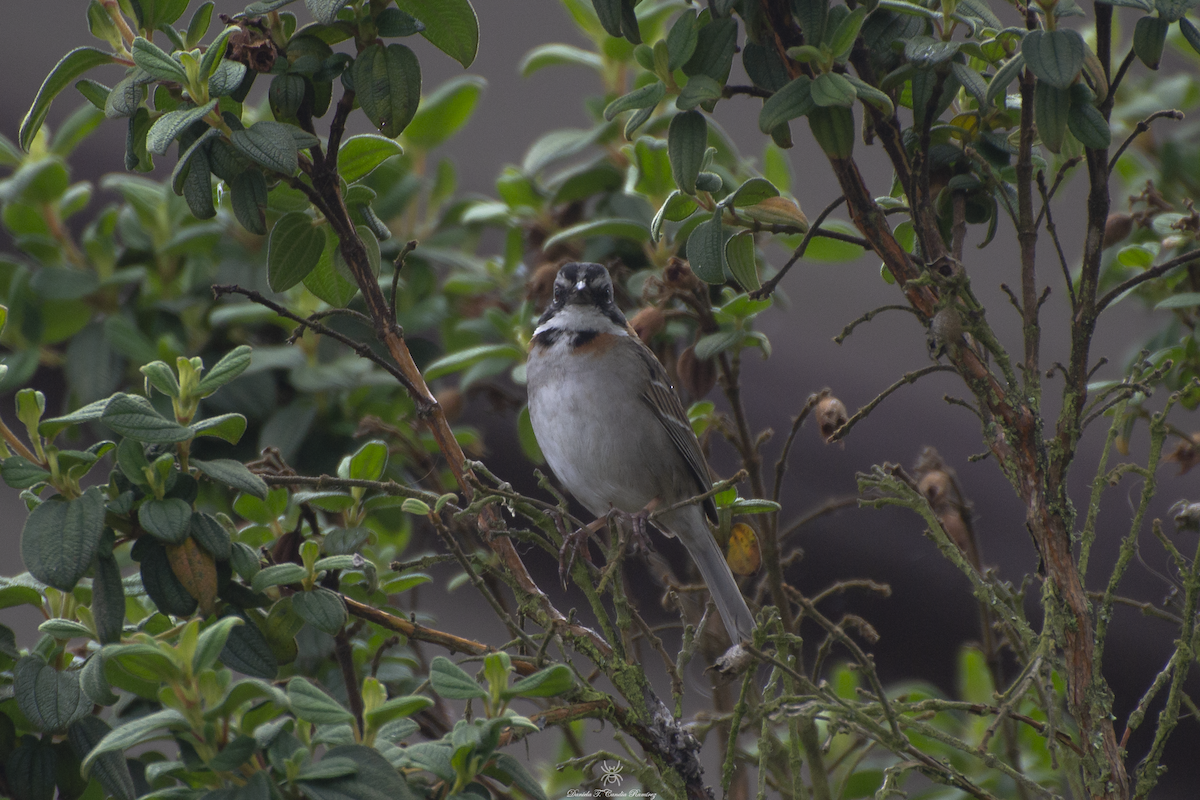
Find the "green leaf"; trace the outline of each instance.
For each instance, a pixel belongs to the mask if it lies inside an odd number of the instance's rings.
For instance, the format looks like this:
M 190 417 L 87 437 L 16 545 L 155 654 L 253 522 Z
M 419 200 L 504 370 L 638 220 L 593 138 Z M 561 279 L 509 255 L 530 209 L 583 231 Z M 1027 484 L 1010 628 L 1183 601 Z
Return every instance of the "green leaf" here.
M 431 664 L 429 678 L 435 692 L 448 699 L 469 699 L 486 697 L 487 693 L 471 676 L 447 658 L 443 656 L 436 656 Z
M 173 709 L 165 709 L 130 721 L 106 734 L 87 755 L 82 764 L 82 773 L 88 775 L 99 758 L 106 753 L 120 752 L 150 740 L 163 737 L 166 730 L 185 730 L 189 727 L 186 719 L 180 712 Z
M 1069 112 L 1071 107 L 1069 90 L 1059 89 L 1049 84 L 1039 81 L 1035 88 L 1035 119 L 1038 133 L 1043 145 L 1053 153 L 1059 153 L 1066 133 Z
M 560 695 L 568 691 L 574 686 L 575 681 L 573 671 L 564 664 L 555 664 L 519 680 L 514 683 L 509 691 L 513 696 L 534 697 L 548 697 Z
M 207 627 L 198 638 L 192 662 L 192 670 L 194 675 L 217 664 L 221 653 L 224 649 L 233 627 L 244 624 L 242 619 L 236 616 L 227 616 Z
M 220 656 L 221 662 L 231 668 L 250 676 L 273 681 L 278 673 L 279 664 L 268 643 L 259 629 L 253 624 L 236 627 L 230 631 L 228 639 Z
M 215 4 L 210 0 L 201 5 L 194 13 L 189 23 L 185 36 L 185 46 L 189 49 L 197 47 L 207 32 L 211 22 L 212 14 Z
M 408 785 L 395 768 L 376 749 L 354 744 L 330 748 L 313 768 L 318 768 L 321 762 L 332 760 L 335 764 L 347 760 L 357 764 L 357 773 L 352 776 L 322 780 L 300 781 L 299 788 L 308 800 L 417 800 L 418 796 Z
M 673 190 L 667 197 L 655 215 L 650 226 L 651 240 L 657 243 L 661 237 L 663 224 L 666 220 L 675 221 L 681 221 L 690 216 L 698 207 L 697 201 L 677 190 Z
M 517 424 L 518 441 L 525 457 L 535 464 L 545 464 L 545 458 L 533 428 L 528 405 L 524 405 L 518 413 Z
M 780 196 L 780 191 L 772 182 L 764 178 L 754 177 L 744 182 L 732 195 L 732 205 L 737 208 L 741 208 L 756 205 L 766 200 Z
M 1185 292 L 1169 296 L 1158 303 L 1153 307 L 1157 310 L 1164 309 L 1194 308 L 1200 305 L 1200 293 L 1196 292 Z
M 347 183 L 352 183 L 368 175 L 388 158 L 403 154 L 403 148 L 392 139 L 374 134 L 365 134 L 351 137 L 345 141 L 339 150 L 338 167 L 340 174 Z
M 357 285 L 343 277 L 334 267 L 334 254 L 338 247 L 338 239 L 334 233 L 322 231 L 325 238 L 325 244 L 316 267 L 304 278 L 303 284 L 311 293 L 332 306 L 341 308 L 347 306 L 358 291 Z
M 1133 40 L 1133 50 L 1146 66 L 1153 70 L 1157 70 L 1161 60 L 1166 39 L 1171 23 L 1163 17 L 1143 16 L 1136 22 Z
M 234 147 L 244 155 L 264 167 L 287 176 L 293 175 L 298 168 L 298 148 L 287 124 L 264 120 L 256 123 L 249 128 L 232 131 L 231 141 Z
M 604 117 L 606 121 L 612 121 L 619 114 L 625 111 L 636 109 L 654 108 L 665 97 L 666 87 L 661 80 L 630 92 L 612 101 L 604 110 Z
M 1185 17 L 1179 19 L 1179 24 L 1180 32 L 1196 53 L 1200 53 L 1200 32 L 1191 21 Z
M 324 25 L 330 25 L 336 21 L 338 13 L 346 4 L 349 0 L 304 0 L 309 11 L 318 23 Z
M 161 49 L 143 37 L 139 36 L 133 42 L 130 51 L 135 64 L 155 79 L 174 82 L 187 87 L 188 81 L 187 76 L 182 66 Z
M 730 348 L 735 346 L 742 341 L 744 335 L 742 331 L 732 330 L 726 330 L 706 335 L 699 340 L 694 347 L 694 352 L 697 359 L 701 361 L 705 361 Z
M 68 85 L 81 75 L 95 67 L 116 62 L 113 54 L 89 47 L 81 47 L 70 51 L 55 65 L 40 87 L 30 108 L 21 122 L 18 139 L 21 148 L 28 151 L 37 133 L 43 124 L 53 99 Z
M 604 62 L 601 56 L 574 46 L 565 44 L 545 44 L 532 49 L 522 59 L 518 67 L 522 77 L 526 77 L 547 66 L 568 65 L 584 66 L 599 72 L 603 69 Z
M 300 582 L 306 578 L 308 574 L 304 567 L 298 564 L 288 562 L 271 566 L 261 570 L 253 579 L 251 587 L 254 592 L 259 593 L 272 586 L 287 585 Z
M 1005 91 L 1007 87 L 1017 76 L 1025 63 L 1022 54 L 1018 52 L 998 70 L 989 83 L 986 96 L 987 105 L 993 104 L 996 97 Z
M 259 170 L 248 169 L 240 172 L 229 182 L 232 208 L 239 223 L 250 233 L 261 236 L 267 233 L 265 222 L 265 212 L 268 202 L 268 190 L 264 176 Z
M 1060 89 L 1068 89 L 1082 69 L 1086 47 L 1079 33 L 1068 28 L 1060 28 L 1052 31 L 1033 30 L 1028 33 L 1022 41 L 1021 52 L 1025 63 L 1038 79 Z
M 354 716 L 336 701 L 322 690 L 303 677 L 294 677 L 287 683 L 287 693 L 294 714 L 300 719 L 316 724 L 331 724 L 354 723 Z
M 860 6 L 844 17 L 832 34 L 828 46 L 835 60 L 842 61 L 848 56 L 858 36 L 867 13 L 867 7 Z
M 755 256 L 755 246 L 753 234 L 746 232 L 731 237 L 726 245 L 726 257 L 729 269 L 739 284 L 747 291 L 752 291 L 759 288 L 761 284 L 758 274 Z
M 666 40 L 668 51 L 668 59 L 667 68 L 671 73 L 680 68 L 689 61 L 694 53 L 698 43 L 698 35 L 697 12 L 693 9 L 689 8 L 684 10 L 676 20 L 668 34 Z
M 232 35 L 242 30 L 238 25 L 229 25 L 220 33 L 214 41 L 207 46 L 201 59 L 199 76 L 202 81 L 206 81 L 217 72 L 218 66 L 224 58 L 228 41 Z
M 476 57 L 479 41 L 479 26 L 475 12 L 468 0 L 397 0 L 397 7 L 421 21 L 425 27 L 420 34 L 436 47 L 460 63 L 465 68 L 469 67 Z
M 138 795 L 134 782 L 123 753 L 109 752 L 97 758 L 92 764 L 91 773 L 99 782 L 106 792 L 119 800 L 134 800 Z M 111 731 L 111 726 L 106 721 L 95 716 L 86 716 L 72 723 L 68 728 L 68 738 L 77 758 L 81 760 Z
M 21 536 L 21 554 L 27 570 L 38 580 L 62 591 L 70 591 L 89 568 L 97 552 L 104 527 L 104 497 L 98 487 L 92 487 L 73 500 L 67 500 L 59 496 L 52 497 L 33 509 L 26 521 Z
M 13 668 L 12 691 L 16 696 L 18 708 L 37 730 L 47 733 L 63 732 L 71 722 L 90 714 L 92 701 L 81 689 L 77 672 L 60 672 L 36 655 L 30 655 L 19 659 Z
M 52 800 L 56 795 L 55 790 L 58 755 L 49 740 L 41 741 L 29 739 L 19 746 L 11 749 L 5 764 L 6 780 L 8 791 L 6 795 L 21 800 Z M 12 723 L 8 725 L 10 732 Z
M 388 448 L 384 442 L 376 440 L 366 443 L 349 459 L 349 477 L 353 479 L 376 481 L 382 477 L 388 461 Z
M 9 487 L 16 489 L 26 489 L 41 483 L 49 481 L 52 476 L 50 472 L 20 456 L 11 456 L 3 461 L 0 465 L 0 476 Z
M 1111 131 L 1108 123 L 1097 109 L 1088 102 L 1071 104 L 1067 120 L 1070 131 L 1085 147 L 1093 149 L 1106 149 L 1111 143 Z
M 698 75 L 691 78 L 681 91 L 676 100 L 676 107 L 681 110 L 686 110 L 710 101 L 715 101 L 721 98 L 723 94 L 723 87 L 715 80 L 705 75 Z
M 726 281 L 725 273 L 726 265 L 723 232 L 719 208 L 710 219 L 697 225 L 688 238 L 686 248 L 687 257 L 694 273 L 708 284 L 722 284 Z
M 171 143 L 193 123 L 201 119 L 216 107 L 219 101 L 213 100 L 203 106 L 168 112 L 157 119 L 148 131 L 146 139 L 146 147 L 149 152 L 158 155 L 165 154 Z
M 200 547 L 210 554 L 217 561 L 228 561 L 232 556 L 232 544 L 229 532 L 213 517 L 207 513 L 193 512 L 191 519 L 190 528 L 192 537 Z
M 219 459 L 203 461 L 196 459 L 191 459 L 190 464 L 198 469 L 204 475 L 217 482 L 246 493 L 265 499 L 269 490 L 265 482 L 240 462 L 232 459 Z
M 298 592 L 292 595 L 292 610 L 315 628 L 330 635 L 337 635 L 349 619 L 345 604 L 339 595 L 325 588 L 317 587 L 309 591 Z
M 768 134 L 778 126 L 791 120 L 808 114 L 816 105 L 811 95 L 812 79 L 802 75 L 793 80 L 766 100 L 759 116 L 759 127 L 761 132 Z
M 101 421 L 117 433 L 141 442 L 155 444 L 163 444 L 184 441 L 192 437 L 192 431 L 188 428 L 161 416 L 146 399 L 140 396 L 117 393 L 109 400 L 101 417 Z
M 1153 262 L 1157 255 L 1155 250 L 1140 244 L 1132 244 L 1124 247 L 1118 251 L 1117 258 L 1118 262 L 1124 266 L 1140 269 L 1148 268 Z
M 852 106 L 857 97 L 854 85 L 845 77 L 836 73 L 823 73 L 816 78 L 811 85 L 810 94 L 812 101 L 818 106 L 824 107 L 839 106 L 848 108 Z
M 232 444 L 237 444 L 247 427 L 247 420 L 243 415 L 235 413 L 230 413 L 208 418 L 192 424 L 191 431 L 196 436 L 209 436 L 222 439 Z
M 424 30 L 425 25 L 411 15 L 398 9 L 386 8 L 376 18 L 377 31 L 381 37 L 390 38 L 411 36 Z
M 357 99 L 364 113 L 380 132 L 389 138 L 394 138 L 404 130 L 415 115 L 420 101 L 421 79 L 420 65 L 412 51 L 404 45 L 391 44 L 386 47 L 375 43 L 362 51 L 351 67 Z
M 92 638 L 90 629 L 81 623 L 66 619 L 58 618 L 52 618 L 38 625 L 38 632 L 63 641 L 68 641 L 75 638 L 81 638 L 88 639 Z
M 179 544 L 188 538 L 190 532 L 192 509 L 190 504 L 179 498 L 156 499 L 151 498 L 144 501 L 138 512 L 138 521 L 142 528 L 161 541 L 170 544 Z
M 705 116 L 701 112 L 693 110 L 677 114 L 672 118 L 668 132 L 668 152 L 674 180 L 679 189 L 687 194 L 692 195 L 696 193 L 696 180 L 701 170 L 707 146 L 708 126 Z
M 268 281 L 273 291 L 282 292 L 303 281 L 316 266 L 325 247 L 326 233 L 317 227 L 306 212 L 290 212 L 279 219 L 272 228 L 268 241 L 267 263 Z
M 144 550 L 141 554 L 140 573 L 146 593 L 162 613 L 183 617 L 189 616 L 196 611 L 198 602 L 188 591 L 173 569 L 166 550 L 154 537 L 143 537 L 148 540 Z
M 213 393 L 220 387 L 233 380 L 249 367 L 252 359 L 252 348 L 247 345 L 239 345 L 228 352 L 203 376 L 196 388 L 196 392 L 201 396 L 207 396 Z
M 326 780 L 356 775 L 358 771 L 358 766 L 352 759 L 336 758 L 323 758 L 316 762 L 311 762 L 303 766 L 296 775 L 296 782 L 318 780 Z
M 649 238 L 649 228 L 643 223 L 633 220 L 617 218 L 593 220 L 572 226 L 558 232 L 544 243 L 543 248 L 552 248 L 557 245 L 575 238 L 588 238 L 598 236 L 610 236 L 627 239 L 637 242 L 646 242 Z
M 433 699 L 421 695 L 411 695 L 392 698 L 365 715 L 365 722 L 377 729 L 389 722 L 398 718 L 407 717 L 433 705 Z
M 445 82 L 431 94 L 421 100 L 417 112 L 404 131 L 404 141 L 414 146 L 427 151 L 439 145 L 459 131 L 472 116 L 487 82 L 484 78 L 476 76 L 461 76 Z
M 485 773 L 500 780 L 503 784 L 517 786 L 522 793 L 535 800 L 549 800 L 539 780 L 531 774 L 519 760 L 507 753 L 497 753 L 490 763 Z
M 681 68 L 690 78 L 703 73 L 723 85 L 728 77 L 737 45 L 738 24 L 732 16 L 713 20 L 699 29 L 697 35 L 697 44 L 693 55 Z
M 102 644 L 118 642 L 122 636 L 125 617 L 125 594 L 120 569 L 110 552 L 107 557 L 101 552 L 95 563 L 92 591 L 92 612 L 98 639 Z

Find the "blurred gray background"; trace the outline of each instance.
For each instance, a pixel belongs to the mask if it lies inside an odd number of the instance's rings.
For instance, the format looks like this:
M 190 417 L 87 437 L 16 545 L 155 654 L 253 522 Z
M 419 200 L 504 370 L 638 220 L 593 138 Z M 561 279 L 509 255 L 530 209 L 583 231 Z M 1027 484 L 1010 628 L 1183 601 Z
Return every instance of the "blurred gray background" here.
M 929 364 L 924 331 L 909 314 L 884 314 L 860 328 L 841 347 L 831 341 L 846 323 L 874 307 L 903 301 L 897 289 L 880 280 L 878 259 L 868 255 L 851 264 L 799 263 L 783 284 L 788 300 L 760 318 L 775 350 L 769 362 L 749 356 L 745 366 L 745 396 L 752 425 L 777 431 L 765 454 L 771 464 L 791 421 L 809 393 L 829 385 L 852 413 L 904 373 Z M 790 543 L 804 549 L 804 558 L 788 575 L 799 588 L 811 593 L 838 579 L 866 577 L 891 584 L 892 598 L 848 596 L 831 604 L 830 617 L 849 610 L 865 616 L 882 634 L 873 650 L 885 681 L 925 679 L 953 692 L 955 658 L 960 643 L 978 639 L 978 613 L 965 579 L 938 555 L 915 516 L 906 512 L 851 509 L 806 525 Z M 822 445 L 810 421 L 795 444 L 785 485 L 783 522 L 799 517 L 830 497 L 855 493 L 854 474 L 886 460 L 910 466 L 924 446 L 934 446 L 954 469 L 973 504 L 984 561 L 1016 584 L 1037 566 L 1022 507 L 992 461 L 967 462 L 984 449 L 976 417 L 944 402 L 943 395 L 966 396 L 961 380 L 939 372 L 897 392 L 854 430 L 843 447 Z M 593 73 L 578 67 L 546 69 L 525 80 L 516 67 L 524 52 L 541 43 L 558 41 L 587 46 L 560 5 L 552 0 L 474 0 L 482 28 L 479 56 L 467 73 L 486 76 L 489 84 L 470 124 L 438 152 L 456 161 L 462 191 L 488 193 L 503 166 L 520 163 L 525 148 L 541 133 L 557 128 L 590 126 L 581 100 L 601 90 Z M 4 1 L 6 46 L 0 55 L 0 133 L 15 140 L 17 128 L 43 77 L 68 48 L 94 43 L 87 32 L 84 0 Z M 1172 632 L 1165 624 L 1119 607 L 1105 661 L 1121 722 L 1169 656 Z M 1019 284 L 1013 227 L 1003 218 L 995 243 L 976 251 L 983 231 L 971 229 L 965 265 L 1002 341 L 1019 352 L 1019 319 L 998 286 Z M 1158 322 L 1133 301 L 1117 305 L 1100 324 L 1093 353 L 1111 361 L 1096 377 L 1117 377 L 1131 350 Z M 790 151 L 796 195 L 811 218 L 839 193 L 827 163 L 803 125 L 793 125 L 796 147 Z M 1089 589 L 1101 588 L 1141 487 L 1128 479 L 1105 494 Z M 1044 311 L 1043 364 L 1066 360 L 1066 293 L 1046 237 L 1039 245 L 1041 280 L 1053 287 Z M 121 170 L 125 125 L 113 121 L 81 147 L 72 162 L 77 180 Z M 1194 797 L 1196 728 L 1196 720 L 1182 721 L 1165 761 L 1172 769 L 1154 797 Z M 747 153 L 760 155 L 764 140 L 756 125 L 760 100 L 737 98 L 720 103 L 715 116 Z M 1060 194 L 1054 210 L 1069 264 L 1079 259 L 1085 187 L 1080 174 Z M 19 534 L 25 515 L 14 491 L 0 491 L 0 573 L 20 573 Z M 1102 421 L 1087 432 L 1070 486 L 1077 509 L 1082 510 L 1106 426 Z M 417 36 L 405 41 L 418 52 L 427 92 L 464 70 Z M 1170 588 L 1150 569 L 1135 562 L 1122 587 L 1124 595 L 1158 603 Z M 494 425 L 487 434 L 493 468 L 508 478 L 520 462 L 514 434 Z M 1165 518 L 1171 502 L 1194 495 L 1195 473 L 1181 478 L 1164 467 L 1153 515 Z M 855 154 L 875 195 L 887 194 L 892 176 L 880 149 L 860 145 Z M 456 633 L 488 639 L 503 635 L 489 624 L 489 613 L 455 616 Z M 0 611 L 0 620 L 18 629 L 19 644 L 29 646 L 36 618 L 29 609 Z M 1142 539 L 1148 567 L 1167 574 L 1166 559 L 1146 528 Z M 46 123 L 52 128 L 82 101 L 69 89 L 56 102 Z M 1056 413 L 1061 378 L 1045 381 L 1045 412 Z M 731 451 L 717 447 L 713 465 L 726 475 L 736 469 Z M 1132 457 L 1145 459 L 1144 425 L 1134 439 Z M 1174 422 L 1186 431 L 1198 427 L 1186 412 L 1177 412 Z M 243 5 L 219 0 L 216 11 L 235 14 Z M 1134 736 L 1130 751 L 1143 752 L 1148 740 Z M 1017 23 L 1013 9 L 995 9 L 1006 22 Z M 776 267 L 788 259 L 786 251 L 770 251 Z M 3 398 L 0 413 L 11 419 L 12 400 Z M 450 605 L 468 602 L 461 592 L 444 598 Z

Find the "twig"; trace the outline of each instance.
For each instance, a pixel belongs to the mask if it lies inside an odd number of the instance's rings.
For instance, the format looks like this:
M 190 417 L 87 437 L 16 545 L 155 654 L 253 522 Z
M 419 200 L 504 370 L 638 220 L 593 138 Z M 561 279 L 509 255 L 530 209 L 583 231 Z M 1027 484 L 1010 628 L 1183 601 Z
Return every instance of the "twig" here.
M 390 320 L 393 325 L 396 324 L 397 304 L 397 297 L 399 278 L 407 256 L 417 247 L 417 241 L 414 239 L 407 242 L 394 261 L 389 300 Z
M 789 260 L 776 275 L 764 283 L 762 287 L 749 294 L 754 299 L 763 299 L 771 295 L 779 283 L 791 268 L 803 255 L 812 239 L 817 233 L 825 219 L 845 201 L 845 196 L 841 195 L 824 209 L 810 226 L 809 229 Z
M 268 308 L 280 316 L 294 321 L 311 329 L 317 333 L 335 339 L 351 349 L 358 355 L 374 363 L 392 375 L 412 396 L 420 409 L 423 396 L 417 388 L 399 368 L 374 352 L 370 347 L 318 322 L 297 315 L 280 305 L 266 298 L 259 292 L 231 284 L 213 286 L 213 292 L 216 299 L 228 294 L 239 294 L 247 297 L 253 302 Z
M 332 488 L 341 489 L 362 488 L 396 496 L 415 498 L 431 504 L 436 503 L 440 496 L 435 493 L 411 488 L 391 480 L 385 481 L 331 477 L 327 475 L 307 476 L 271 475 L 259 473 L 259 477 L 270 486 L 310 486 L 317 490 Z M 454 512 L 462 510 L 452 503 L 446 503 L 445 508 Z
M 737 472 L 731 478 L 716 482 L 709 490 L 699 495 L 682 500 L 664 508 L 657 509 L 648 515 L 648 520 L 653 522 L 662 516 L 684 507 L 697 504 L 739 483 L 748 477 L 747 471 L 743 469 Z
M 1117 90 L 1123 79 L 1128 69 L 1133 63 L 1135 56 L 1135 50 L 1131 47 L 1119 66 L 1116 74 L 1109 83 L 1109 90 L 1106 97 L 1099 107 L 1100 112 L 1107 118 L 1115 102 L 1115 97 Z
M 1061 243 L 1058 237 L 1050 208 L 1050 201 L 1060 179 L 1056 179 L 1054 186 L 1047 190 L 1043 172 L 1039 170 L 1037 174 L 1037 181 L 1043 204 L 1041 212 L 1045 215 L 1046 223 L 1046 229 L 1049 234 L 1056 249 L 1060 265 L 1063 273 L 1064 283 L 1068 291 L 1072 311 L 1076 310 L 1077 304 L 1072 280 Z M 1039 215 L 1039 222 L 1034 225 L 1040 224 L 1041 215 Z M 1060 177 L 1063 172 L 1060 168 Z
M 1096 304 L 1096 314 L 1098 314 L 1125 292 L 1147 281 L 1155 279 L 1176 268 L 1187 264 L 1200 258 L 1200 250 L 1194 250 L 1176 257 L 1134 276 L 1119 284 L 1103 296 Z
M 334 638 L 335 643 L 334 652 L 340 668 L 351 712 L 354 715 L 358 731 L 364 731 L 363 713 L 364 708 L 350 641 L 350 636 L 344 628 Z M 356 625 L 360 626 L 364 624 L 360 620 Z
M 867 312 L 844 327 L 841 333 L 834 337 L 833 341 L 838 344 L 843 343 L 858 325 L 871 321 L 874 317 L 883 312 L 891 310 L 907 312 L 920 318 L 919 312 L 909 305 L 902 305 L 894 304 L 879 307 Z
M 1138 601 L 1124 596 L 1114 596 L 1113 603 L 1125 606 L 1139 610 L 1143 615 L 1163 620 L 1176 625 L 1182 624 L 1182 618 L 1160 608 L 1155 603 Z M 1098 591 L 1088 591 L 1088 598 L 1094 600 L 1103 600 L 1105 593 Z
M 811 394 L 798 414 L 793 420 L 790 430 L 775 466 L 775 477 L 771 500 L 778 502 L 783 478 L 786 471 L 790 450 L 801 427 L 813 408 L 822 400 L 831 395 L 831 390 L 827 387 L 818 392 Z
M 773 92 L 751 85 L 726 85 L 722 91 L 722 96 L 727 99 L 740 94 L 755 97 L 764 98 L 768 98 L 772 96 Z
M 889 395 L 903 386 L 914 382 L 925 375 L 940 371 L 955 371 L 954 367 L 947 365 L 935 364 L 907 373 L 860 409 L 830 435 L 828 441 L 832 443 L 841 440 L 849 433 L 850 429 L 864 418 Z
M 1043 207 L 1040 209 L 1039 214 L 1035 221 L 1035 229 L 1040 226 L 1044 214 L 1048 213 L 1048 202 L 1052 200 L 1065 177 L 1067 170 L 1077 165 L 1082 161 L 1082 157 L 1075 156 L 1063 162 L 1056 174 L 1055 179 L 1048 192 L 1043 193 Z M 1039 181 L 1044 182 L 1044 177 L 1039 169 Z
M 819 518 L 836 512 L 842 509 L 858 505 L 858 496 L 849 496 L 851 497 L 835 498 L 827 501 L 820 506 L 790 523 L 778 536 L 781 543 L 803 527 Z
M 1111 173 L 1120 157 L 1138 136 L 1150 130 L 1150 123 L 1159 118 L 1169 118 L 1180 122 L 1184 117 L 1183 112 L 1175 109 L 1159 110 L 1137 123 L 1133 130 L 1123 142 L 1109 161 L 1108 170 Z
M 341 597 L 352 615 L 413 640 L 422 641 L 444 647 L 452 653 L 465 653 L 480 656 L 499 651 L 495 647 L 424 626 L 405 618 L 394 615 L 344 596 Z M 511 659 L 515 670 L 525 677 L 537 671 L 537 666 L 534 660 L 512 655 Z

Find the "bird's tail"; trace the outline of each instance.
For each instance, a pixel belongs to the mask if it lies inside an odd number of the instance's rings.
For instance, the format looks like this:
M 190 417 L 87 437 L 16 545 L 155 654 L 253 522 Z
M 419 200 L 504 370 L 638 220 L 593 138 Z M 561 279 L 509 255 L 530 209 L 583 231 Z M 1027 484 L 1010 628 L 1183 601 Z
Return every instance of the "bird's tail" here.
M 683 542 L 700 571 L 701 575 L 711 594 L 731 641 L 735 644 L 745 641 L 750 641 L 755 623 L 754 618 L 739 588 L 720 548 L 700 513 L 681 519 L 674 519 L 678 524 L 669 526 L 672 532 Z M 684 510 L 700 511 L 695 506 Z

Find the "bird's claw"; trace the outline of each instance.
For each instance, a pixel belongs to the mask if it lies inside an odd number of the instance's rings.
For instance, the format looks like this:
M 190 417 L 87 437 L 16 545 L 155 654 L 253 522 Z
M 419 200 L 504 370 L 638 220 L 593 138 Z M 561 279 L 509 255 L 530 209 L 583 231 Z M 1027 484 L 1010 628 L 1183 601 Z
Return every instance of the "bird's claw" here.
M 563 533 L 563 542 L 559 555 L 559 574 L 563 587 L 567 587 L 567 577 L 573 566 L 576 556 L 579 555 L 589 563 L 593 563 L 588 547 L 588 542 L 591 536 L 603 526 L 606 518 L 601 518 L 572 532 L 565 532 L 561 517 L 558 521 L 560 529 Z

